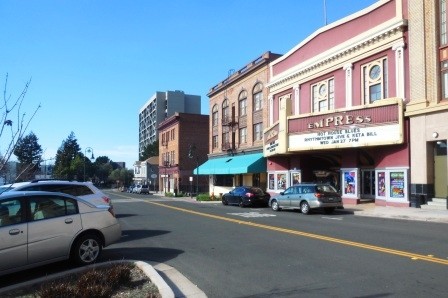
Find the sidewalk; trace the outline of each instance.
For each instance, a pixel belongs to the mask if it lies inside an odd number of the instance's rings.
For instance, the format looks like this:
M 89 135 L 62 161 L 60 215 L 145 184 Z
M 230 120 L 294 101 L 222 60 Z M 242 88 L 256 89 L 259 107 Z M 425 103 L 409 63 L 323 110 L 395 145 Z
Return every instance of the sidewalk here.
M 357 216 L 375 217 L 382 218 L 390 218 L 406 220 L 423 221 L 429 222 L 448 223 L 448 210 L 433 210 L 417 208 L 385 207 L 379 206 L 375 206 L 374 203 L 368 203 L 366 204 L 362 204 L 349 206 L 345 207 L 344 211 L 352 212 Z

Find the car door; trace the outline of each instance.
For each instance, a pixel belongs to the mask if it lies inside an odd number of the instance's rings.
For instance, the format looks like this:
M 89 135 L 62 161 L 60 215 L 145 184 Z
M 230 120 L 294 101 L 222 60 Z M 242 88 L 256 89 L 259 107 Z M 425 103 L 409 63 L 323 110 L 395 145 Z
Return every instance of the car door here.
M 81 218 L 78 209 L 76 200 L 71 198 L 56 195 L 47 195 L 31 196 L 30 203 L 31 216 L 28 228 L 28 258 L 30 264 L 65 258 L 69 257 L 70 248 L 72 241 L 75 236 L 82 228 Z
M 302 199 L 303 186 L 293 186 L 294 190 L 292 195 L 290 196 L 291 200 L 291 208 L 300 208 L 300 203 Z
M 25 266 L 27 263 L 27 237 L 28 233 L 26 219 L 25 207 L 24 199 L 12 199 L 8 200 L 4 200 L 0 201 L 0 205 L 3 210 L 7 210 L 8 214 L 4 213 L 0 222 L 0 272 L 4 270 Z
M 279 201 L 278 199 L 281 208 L 290 208 L 291 206 L 291 198 L 295 191 L 295 187 L 293 186 L 292 186 L 288 188 L 278 197 Z

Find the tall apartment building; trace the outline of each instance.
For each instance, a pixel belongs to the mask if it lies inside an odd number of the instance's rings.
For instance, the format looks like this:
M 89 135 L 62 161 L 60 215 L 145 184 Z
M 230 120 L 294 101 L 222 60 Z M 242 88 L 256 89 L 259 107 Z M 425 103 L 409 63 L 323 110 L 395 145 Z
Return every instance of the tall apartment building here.
M 175 91 L 156 92 L 142 107 L 139 112 L 139 154 L 141 154 L 146 146 L 158 140 L 158 125 L 167 118 L 173 115 L 177 112 L 181 113 L 200 114 L 201 112 L 201 97 L 197 95 L 190 95 L 186 94 L 182 91 L 177 90 Z
M 405 115 L 410 118 L 411 160 L 411 195 L 422 204 L 435 198 L 440 201 L 448 196 L 448 173 L 447 150 L 448 128 L 447 122 L 448 114 L 448 19 L 447 1 L 443 0 L 408 0 L 409 10 L 409 17 L 410 93 L 410 101 L 407 105 Z
M 210 192 L 217 194 L 226 192 L 235 186 L 244 185 L 266 187 L 266 160 L 263 156 L 263 129 L 268 125 L 267 102 L 268 91 L 266 87 L 269 77 L 269 63 L 282 55 L 266 52 L 237 71 L 230 71 L 228 77 L 215 86 L 211 88 L 208 94 L 211 118 L 209 125 L 210 132 L 208 161 L 197 168 L 199 175 L 209 175 Z

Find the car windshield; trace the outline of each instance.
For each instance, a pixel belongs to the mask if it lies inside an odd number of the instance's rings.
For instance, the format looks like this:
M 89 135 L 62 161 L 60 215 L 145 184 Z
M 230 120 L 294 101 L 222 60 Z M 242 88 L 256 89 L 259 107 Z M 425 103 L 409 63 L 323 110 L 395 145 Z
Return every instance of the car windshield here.
M 317 191 L 321 193 L 326 192 L 337 192 L 335 188 L 333 186 L 329 185 L 318 185 L 317 187 Z
M 10 185 L 3 185 L 5 186 L 1 186 L 0 189 L 0 194 L 4 193 L 5 192 L 9 191 L 14 188 Z

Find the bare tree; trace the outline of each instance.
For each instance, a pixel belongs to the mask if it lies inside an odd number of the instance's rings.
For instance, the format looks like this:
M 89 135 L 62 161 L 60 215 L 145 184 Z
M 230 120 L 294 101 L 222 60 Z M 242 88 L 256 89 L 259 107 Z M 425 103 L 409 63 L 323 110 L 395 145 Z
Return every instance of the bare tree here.
M 9 94 L 7 94 L 8 80 L 8 74 L 6 74 L 3 96 L 3 100 L 0 104 L 1 119 L 0 126 L 0 173 L 4 169 L 15 149 L 19 140 L 23 137 L 31 121 L 41 107 L 40 103 L 30 117 L 26 117 L 26 113 L 22 111 L 22 106 L 30 84 L 32 80 L 27 81 L 20 95 L 14 98 Z

